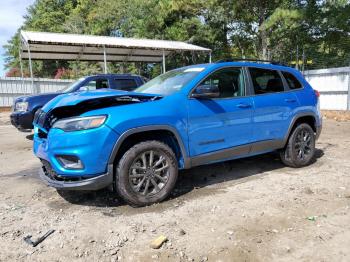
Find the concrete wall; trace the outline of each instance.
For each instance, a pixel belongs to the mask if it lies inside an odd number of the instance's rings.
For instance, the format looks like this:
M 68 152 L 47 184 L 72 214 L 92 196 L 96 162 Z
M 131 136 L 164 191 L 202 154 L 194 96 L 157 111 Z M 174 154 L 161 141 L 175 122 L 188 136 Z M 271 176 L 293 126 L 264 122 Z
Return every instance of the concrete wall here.
M 312 87 L 320 92 L 320 103 L 321 109 L 328 110 L 350 110 L 349 106 L 350 100 L 350 67 L 343 67 L 341 68 L 336 68 L 315 70 L 305 71 L 304 73 L 305 77 Z

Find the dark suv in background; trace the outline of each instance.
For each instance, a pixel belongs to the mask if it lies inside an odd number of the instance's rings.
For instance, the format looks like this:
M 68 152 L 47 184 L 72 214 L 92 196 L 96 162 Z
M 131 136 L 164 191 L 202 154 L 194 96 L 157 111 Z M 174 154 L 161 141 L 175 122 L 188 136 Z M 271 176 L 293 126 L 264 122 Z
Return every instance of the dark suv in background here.
M 49 101 L 55 97 L 62 94 L 75 92 L 78 91 L 92 91 L 103 88 L 107 88 L 128 91 L 132 91 L 146 82 L 146 78 L 138 75 L 128 74 L 100 74 L 98 75 L 94 75 L 81 78 L 64 89 L 53 93 L 47 93 L 18 97 L 14 102 L 13 107 L 13 111 L 10 117 L 12 125 L 21 131 L 29 131 L 34 128 L 32 124 L 35 112 L 42 107 Z

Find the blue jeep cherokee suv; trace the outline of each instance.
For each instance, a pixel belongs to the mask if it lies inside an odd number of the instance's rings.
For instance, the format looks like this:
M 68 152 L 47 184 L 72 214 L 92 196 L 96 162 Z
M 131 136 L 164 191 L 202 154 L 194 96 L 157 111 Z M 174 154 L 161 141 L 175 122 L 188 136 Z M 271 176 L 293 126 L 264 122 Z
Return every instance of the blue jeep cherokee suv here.
M 157 77 L 138 88 L 134 92 L 114 91 L 79 92 L 59 96 L 48 103 L 35 116 L 34 152 L 43 164 L 41 176 L 49 185 L 61 190 L 95 190 L 110 186 L 131 205 L 143 206 L 164 200 L 172 190 L 177 179 L 179 169 L 187 169 L 195 166 L 255 155 L 278 150 L 282 160 L 286 165 L 293 167 L 301 167 L 309 164 L 313 160 L 315 149 L 315 141 L 320 134 L 321 126 L 318 92 L 312 89 L 300 72 L 288 67 L 272 64 L 244 62 L 222 62 L 190 66 L 170 71 Z

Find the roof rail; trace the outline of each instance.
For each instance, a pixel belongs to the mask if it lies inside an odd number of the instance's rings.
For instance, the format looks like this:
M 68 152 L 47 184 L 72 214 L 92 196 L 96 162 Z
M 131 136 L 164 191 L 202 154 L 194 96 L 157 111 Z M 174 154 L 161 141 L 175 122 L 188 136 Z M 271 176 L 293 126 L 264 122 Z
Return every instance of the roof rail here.
M 264 60 L 251 58 L 245 59 L 247 58 L 226 58 L 216 61 L 215 63 L 232 62 L 251 62 L 266 63 L 276 65 L 288 66 L 285 63 L 276 61 L 268 60 Z

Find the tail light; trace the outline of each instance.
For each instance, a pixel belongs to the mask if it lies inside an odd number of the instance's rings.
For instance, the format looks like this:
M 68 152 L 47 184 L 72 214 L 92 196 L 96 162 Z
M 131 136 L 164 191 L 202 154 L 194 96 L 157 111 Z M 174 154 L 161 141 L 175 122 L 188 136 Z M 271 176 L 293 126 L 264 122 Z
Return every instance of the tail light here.
M 319 98 L 320 96 L 320 92 L 318 90 L 314 90 L 316 97 Z

